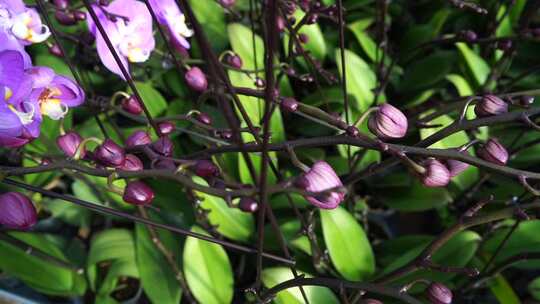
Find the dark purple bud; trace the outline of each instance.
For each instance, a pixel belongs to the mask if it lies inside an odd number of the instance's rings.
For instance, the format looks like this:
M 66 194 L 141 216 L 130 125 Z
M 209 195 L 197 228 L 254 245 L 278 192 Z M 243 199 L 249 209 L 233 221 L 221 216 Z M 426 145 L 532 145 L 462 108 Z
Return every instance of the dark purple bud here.
M 257 211 L 258 209 L 258 203 L 253 198 L 249 197 L 242 197 L 239 202 L 238 207 L 238 208 L 244 212 L 251 213 L 253 213 Z
M 506 39 L 505 40 L 501 40 L 497 42 L 497 48 L 503 51 L 508 51 L 512 48 L 513 44 L 512 40 Z
M 298 36 L 300 42 L 305 44 L 306 43 L 309 41 L 309 37 L 306 34 L 300 33 Z
M 81 21 L 85 21 L 86 19 L 86 13 L 82 11 L 77 10 L 73 12 L 74 16 L 75 16 L 76 20 Z
M 285 1 L 285 6 L 286 14 L 291 15 L 293 15 L 295 13 L 296 9 L 296 4 L 292 1 Z
M 75 132 L 71 131 L 63 135 L 57 137 L 56 142 L 59 148 L 66 156 L 70 157 L 74 157 L 80 145 L 83 140 L 81 136 Z M 82 148 L 79 155 L 80 158 L 84 158 L 86 152 L 84 148 Z
M 385 104 L 380 105 L 378 110 L 369 118 L 368 125 L 369 130 L 378 137 L 383 139 L 396 138 L 400 138 L 404 137 L 407 131 L 408 126 L 408 122 L 406 117 L 400 110 L 389 104 L 385 103 Z
M 315 206 L 324 209 L 334 209 L 345 199 L 345 193 L 338 191 L 324 192 L 327 190 L 343 186 L 341 181 L 331 166 L 327 163 L 323 161 L 317 161 L 311 168 L 310 170 L 299 177 L 295 183 L 296 186 L 308 192 L 312 192 L 314 193 L 321 192 L 320 194 L 312 195 L 305 195 L 306 200 Z
M 167 157 L 171 157 L 173 153 L 174 148 L 174 144 L 173 143 L 169 138 L 164 136 L 165 137 L 161 137 L 152 144 L 152 149 L 159 154 Z
M 198 160 L 194 166 L 194 171 L 197 176 L 204 177 L 211 177 L 219 175 L 219 168 L 212 162 L 208 160 Z
M 175 170 L 177 167 L 174 161 L 166 159 L 162 159 L 158 160 L 153 163 L 153 167 L 156 169 L 173 170 Z
M 123 196 L 123 200 L 127 203 L 135 205 L 147 205 L 151 204 L 155 196 L 154 191 L 149 186 L 144 183 L 140 181 L 132 181 L 127 184 Z
M 236 2 L 236 0 L 219 0 L 218 2 L 221 6 L 225 8 L 229 8 L 233 6 Z
M 282 109 L 286 112 L 295 112 L 298 108 L 299 105 L 296 99 L 292 97 L 287 97 L 282 100 L 281 104 L 280 104 Z
M 62 10 L 56 10 L 55 15 L 55 17 L 60 24 L 65 25 L 67 26 L 76 24 L 77 23 L 77 19 L 76 19 L 74 14 L 70 12 L 60 11 Z
M 99 4 L 102 6 L 108 6 L 109 4 L 109 0 L 99 0 Z
M 233 67 L 238 69 L 242 68 L 243 63 L 241 58 L 238 55 L 234 54 L 236 55 L 231 55 L 227 56 L 227 64 Z
M 40 165 L 44 166 L 48 165 L 52 163 L 52 160 L 48 158 L 42 158 L 40 164 Z
M 296 74 L 297 74 L 295 69 L 291 67 L 286 67 L 288 68 L 284 69 L 284 73 L 288 75 L 289 76 L 296 76 Z
M 354 137 L 358 137 L 360 133 L 359 129 L 357 127 L 353 126 L 349 126 L 346 128 L 346 132 L 348 136 Z
M 505 101 L 498 97 L 494 95 L 489 94 L 482 97 L 482 99 L 476 104 L 475 109 L 476 116 L 483 117 L 501 114 L 508 112 L 508 105 Z
M 478 37 L 476 33 L 474 31 L 470 30 L 465 30 L 460 33 L 462 39 L 468 42 L 474 42 L 476 41 Z
M 469 164 L 461 161 L 451 159 L 447 159 L 445 163 L 448 170 L 451 178 L 456 176 L 463 172 L 464 171 L 469 167 Z M 466 155 L 470 154 L 466 151 L 465 151 L 460 152 Z
M 126 98 L 122 100 L 122 109 L 127 112 L 134 115 L 138 115 L 142 113 L 143 111 L 142 105 L 134 95 L 132 95 L 128 98 Z
M 69 1 L 67 0 L 54 0 L 53 2 L 56 8 L 63 10 L 67 9 L 69 5 Z
M 32 227 L 37 221 L 37 213 L 35 208 L 29 198 L 17 192 L 7 192 L 7 193 L 0 195 L 0 224 L 11 229 L 26 230 Z
M 490 162 L 503 166 L 508 162 L 509 155 L 505 147 L 496 139 L 492 138 L 487 141 L 478 151 L 478 155 L 483 159 Z
M 428 187 L 443 187 L 447 185 L 450 181 L 450 173 L 447 167 L 442 163 L 435 159 L 431 158 L 424 161 L 422 165 L 425 169 L 425 173 L 421 176 L 421 180 L 424 185 Z
M 375 299 L 366 299 L 362 301 L 361 304 L 382 304 L 384 303 L 380 301 Z
M 231 139 L 233 134 L 231 130 L 225 129 L 227 130 L 221 130 L 220 133 L 219 132 L 221 138 L 226 139 Z
M 48 49 L 50 54 L 54 55 L 54 56 L 62 58 L 64 57 L 64 55 L 61 49 L 58 44 L 54 43 L 55 44 L 50 45 Z
M 125 146 L 128 148 L 132 148 L 138 146 L 146 145 L 150 144 L 152 140 L 151 139 L 148 133 L 143 131 L 137 130 L 126 139 Z
M 306 21 L 306 24 L 313 24 L 317 23 L 318 19 L 318 14 L 313 14 L 309 15 Z
M 208 86 L 208 83 L 205 75 L 200 68 L 196 67 L 191 67 L 185 74 L 185 78 L 186 82 L 190 88 L 198 92 L 202 92 L 206 90 Z
M 444 285 L 440 283 L 434 282 L 429 285 L 426 291 L 427 292 L 427 296 L 429 300 L 432 304 L 451 304 L 452 302 L 452 298 L 453 296 L 451 290 L 449 289 Z
M 255 84 L 256 87 L 261 88 L 265 87 L 265 83 L 266 84 L 265 80 L 259 77 L 257 77 L 254 84 Z
M 208 114 L 201 112 L 198 115 L 197 113 L 196 119 L 200 122 L 206 125 L 210 125 L 212 124 L 212 120 L 210 116 Z
M 105 166 L 110 167 L 118 167 L 123 165 L 125 161 L 125 152 L 123 148 L 118 145 L 110 139 L 105 139 L 103 143 L 97 147 L 94 152 L 94 156 L 98 162 Z
M 522 96 L 521 95 L 519 102 L 521 106 L 526 107 L 527 107 L 533 104 L 535 99 L 534 96 L 526 95 Z
M 126 154 L 124 164 L 118 168 L 121 170 L 128 171 L 139 171 L 143 170 L 144 166 L 141 160 L 136 156 L 132 154 Z
M 167 121 L 166 121 L 158 124 L 158 126 L 159 130 L 162 135 L 167 135 L 171 133 L 175 130 L 175 126 L 176 127 L 174 123 Z
M 281 32 L 283 32 L 286 27 L 286 23 L 285 19 L 281 16 L 278 16 L 276 21 L 278 30 Z

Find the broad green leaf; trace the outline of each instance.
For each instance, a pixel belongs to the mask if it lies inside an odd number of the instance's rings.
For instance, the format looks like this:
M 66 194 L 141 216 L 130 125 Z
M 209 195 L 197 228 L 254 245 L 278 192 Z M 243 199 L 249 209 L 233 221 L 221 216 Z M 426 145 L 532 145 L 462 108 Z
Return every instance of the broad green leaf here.
M 43 202 L 44 208 L 51 212 L 54 217 L 74 226 L 89 227 L 92 214 L 89 210 L 66 201 L 58 199 L 54 199 L 50 200 L 46 200 Z
M 375 247 L 375 250 L 377 258 L 377 263 L 383 266 L 386 266 L 393 262 L 400 257 L 406 252 L 414 248 L 419 247 L 422 245 L 424 246 L 433 238 L 427 235 L 408 235 L 399 237 L 383 241 L 383 242 Z
M 512 304 L 522 304 L 518 296 L 508 281 L 500 274 L 494 276 L 492 280 L 489 283 L 489 287 L 491 291 L 499 301 L 499 303 Z
M 86 283 L 83 277 L 79 274 L 75 270 L 55 265 L 40 258 L 26 253 L 21 249 L 1 240 L 0 242 L 0 269 L 7 274 L 15 277 L 21 280 L 29 286 L 40 292 L 51 295 L 68 296 L 83 295 L 86 289 Z M 52 256 L 64 261 L 69 262 L 63 252 L 64 248 L 61 247 L 65 240 L 53 235 L 34 233 L 13 232 L 10 235 Z
M 320 210 L 321 220 L 324 239 L 330 255 L 333 264 L 339 273 L 348 280 L 359 281 L 367 279 L 375 271 L 375 260 L 371 246 L 367 237 L 362 227 L 350 213 L 342 207 L 331 210 Z
M 503 250 L 501 250 L 495 259 L 493 264 L 497 264 L 505 259 L 524 252 L 540 252 L 540 240 L 538 237 L 538 232 L 540 228 L 540 220 L 522 221 L 511 235 L 505 245 Z M 493 253 L 506 236 L 510 228 L 508 227 L 496 231 L 489 239 L 487 239 L 483 247 L 483 250 L 490 253 Z M 526 269 L 538 269 L 540 266 L 540 261 L 536 260 L 530 260 L 516 263 L 511 266 Z
M 195 192 L 196 196 L 200 199 L 200 207 L 209 211 L 208 218 L 212 225 L 217 225 L 217 231 L 223 235 L 231 239 L 244 242 L 249 241 L 255 229 L 253 214 L 243 212 L 237 208 L 229 207 L 223 198 L 196 191 Z M 193 177 L 194 181 L 199 184 L 207 186 L 208 184 L 201 177 Z
M 303 288 L 310 304 L 326 304 L 339 303 L 338 299 L 331 290 L 325 287 L 305 286 Z M 293 279 L 294 277 L 290 269 L 283 267 L 276 267 L 272 268 L 263 269 L 262 276 L 262 281 L 266 288 L 270 288 L 282 282 Z M 276 297 L 273 301 L 277 304 L 301 304 L 305 303 L 302 296 L 301 291 L 298 287 L 294 288 L 290 288 L 277 293 Z M 303 274 L 307 277 L 312 277 L 308 274 Z
M 475 52 L 469 48 L 467 44 L 460 42 L 455 44 L 456 46 L 467 69 L 467 70 L 471 75 L 477 86 L 481 86 L 485 83 L 490 72 L 490 68 L 486 61 L 482 58 Z
M 403 80 L 400 84 L 400 89 L 404 91 L 411 91 L 433 87 L 436 84 L 444 79 L 447 74 L 449 74 L 453 67 L 456 58 L 453 52 L 445 51 L 440 51 L 434 53 L 411 64 L 405 71 Z
M 457 90 L 459 94 L 459 96 L 469 96 L 473 95 L 474 91 L 473 90 L 468 83 L 467 80 L 460 75 L 456 74 L 448 74 L 450 75 L 446 75 L 446 79 L 449 81 L 454 85 Z
M 363 27 L 364 22 L 361 20 L 356 22 L 349 25 L 348 27 L 353 33 L 358 41 L 364 52 L 371 61 L 374 62 L 380 61 L 380 59 L 382 56 L 382 49 L 378 48 L 375 42 L 365 31 Z
M 136 237 L 136 252 L 137 264 L 141 280 L 142 287 L 152 303 L 175 304 L 180 302 L 182 291 L 178 282 L 175 277 L 175 274 L 162 253 L 153 242 L 147 227 L 141 224 L 137 224 L 135 229 Z M 160 234 L 160 240 L 169 251 L 174 252 L 176 248 L 171 246 L 177 243 L 167 244 Z
M 209 1 L 191 0 L 189 1 L 191 8 L 192 8 L 197 19 L 203 28 L 212 46 L 216 50 L 221 50 L 225 48 L 228 42 L 226 38 L 226 26 L 224 10 L 216 1 Z
M 537 277 L 537 278 L 530 282 L 528 286 L 528 290 L 532 297 L 537 300 L 540 301 L 540 277 Z
M 291 220 L 283 221 L 279 226 L 281 232 L 285 240 L 291 247 L 299 250 L 311 256 L 311 247 L 310 243 L 308 239 L 305 235 L 301 234 L 301 223 L 296 219 Z M 265 248 L 272 250 L 280 250 L 281 248 L 277 235 L 271 225 L 267 225 L 265 228 Z
M 236 54 L 240 56 L 243 62 L 243 68 L 248 69 L 255 69 L 255 67 L 261 68 L 264 67 L 264 44 L 262 39 L 255 33 L 255 45 L 252 40 L 253 32 L 249 28 L 239 23 L 233 23 L 228 25 L 227 29 L 229 38 L 232 48 Z
M 221 245 L 215 244 L 202 240 L 191 237 L 188 237 L 184 245 L 183 258 L 184 271 L 187 283 L 194 296 L 200 303 L 211 304 L 223 304 L 232 302 L 234 281 L 232 268 L 227 254 Z M 207 233 L 195 225 L 191 231 L 205 234 Z
M 146 106 L 152 117 L 158 116 L 164 112 L 167 108 L 167 103 L 161 93 L 154 88 L 151 83 L 135 82 L 136 87 L 142 98 L 145 106 Z
M 345 64 L 346 62 L 345 71 L 346 75 L 348 92 L 354 97 L 354 101 L 351 104 L 356 111 L 361 113 L 367 110 L 372 104 L 374 100 L 374 95 L 372 90 L 376 87 L 376 76 L 367 63 L 361 58 L 353 52 L 349 50 L 345 50 Z M 336 49 L 335 56 L 335 60 L 336 60 L 339 72 L 342 73 L 341 60 L 341 51 Z

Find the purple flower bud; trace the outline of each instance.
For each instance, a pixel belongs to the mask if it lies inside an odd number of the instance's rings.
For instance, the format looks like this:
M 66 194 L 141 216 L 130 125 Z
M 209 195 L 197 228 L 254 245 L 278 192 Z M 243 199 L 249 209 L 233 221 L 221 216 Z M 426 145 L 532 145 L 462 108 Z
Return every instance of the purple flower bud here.
M 167 135 L 171 133 L 175 130 L 175 126 L 176 127 L 174 123 L 167 121 L 166 121 L 158 124 L 158 127 L 162 135 Z
M 124 164 L 118 168 L 121 170 L 128 171 L 139 171 L 143 170 L 144 166 L 141 160 L 136 156 L 132 154 L 126 154 Z
M 508 51 L 512 48 L 513 44 L 512 40 L 506 39 L 505 40 L 501 40 L 497 42 L 497 48 L 503 51 Z
M 227 64 L 237 69 L 243 68 L 242 67 L 243 63 L 241 58 L 238 55 L 234 54 L 236 55 L 231 55 L 227 56 L 226 61 L 227 59 Z
M 343 184 L 331 166 L 324 161 L 317 161 L 308 172 L 305 173 L 297 180 L 296 185 L 308 192 L 322 192 L 326 190 L 342 186 Z M 338 191 L 331 192 L 325 192 L 312 196 L 308 195 L 304 196 L 309 202 L 317 207 L 324 209 L 334 209 L 344 200 L 345 194 Z
M 174 145 L 172 141 L 167 137 L 163 136 L 164 137 L 161 137 L 153 143 L 152 144 L 152 148 L 155 152 L 159 154 L 167 157 L 171 157 L 173 153 L 174 147 Z
M 142 105 L 140 103 L 137 98 L 133 95 L 132 95 L 128 98 L 126 98 L 122 100 L 122 109 L 127 112 L 134 115 L 138 115 L 142 113 L 143 111 Z
M 135 205 L 147 205 L 151 204 L 155 196 L 154 191 L 149 186 L 144 183 L 140 181 L 132 181 L 127 184 L 123 196 L 123 200 L 127 203 Z
M 428 187 L 443 187 L 447 185 L 450 181 L 450 173 L 447 167 L 442 163 L 435 159 L 432 158 L 425 160 L 422 164 L 426 171 L 421 177 L 421 180 L 424 185 Z
M 259 77 L 256 77 L 255 81 L 254 83 L 256 87 L 261 88 L 265 87 L 266 82 L 265 81 L 265 80 Z
M 80 145 L 83 140 L 81 136 L 75 132 L 71 131 L 63 135 L 57 137 L 56 142 L 59 148 L 66 156 L 70 157 L 74 157 Z M 80 152 L 80 158 L 84 158 L 86 152 L 83 147 Z
M 359 129 L 357 127 L 353 126 L 349 126 L 346 128 L 346 132 L 348 136 L 354 137 L 358 137 L 360 133 Z
M 474 42 L 476 41 L 478 37 L 476 33 L 474 31 L 470 30 L 465 30 L 460 33 L 462 39 L 468 42 Z
M 453 296 L 451 290 L 449 289 L 444 285 L 440 283 L 434 282 L 429 285 L 426 291 L 427 292 L 427 296 L 431 303 L 436 304 L 451 304 L 452 302 L 452 298 Z
M 304 44 L 308 42 L 309 40 L 309 38 L 306 34 L 300 33 L 298 36 L 300 42 Z
M 502 166 L 506 164 L 508 160 L 509 155 L 505 147 L 501 144 L 500 144 L 498 140 L 493 138 L 488 140 L 477 152 L 480 157 L 485 160 Z
M 147 145 L 151 143 L 151 139 L 149 134 L 146 132 L 139 130 L 137 130 L 126 139 L 125 146 L 128 148 L 132 148 L 138 146 Z
M 17 192 L 7 192 L 7 193 L 0 195 L 0 224 L 12 229 L 26 230 L 32 227 L 37 221 L 37 213 L 35 208 L 29 198 Z
M 309 15 L 306 21 L 306 24 L 313 24 L 317 23 L 318 19 L 318 14 L 313 14 Z
M 67 0 L 54 0 L 53 2 L 56 8 L 63 10 L 67 9 L 69 5 L 69 1 Z
M 196 67 L 191 67 L 185 74 L 185 78 L 186 82 L 190 88 L 198 92 L 202 92 L 206 90 L 208 86 L 208 83 L 205 75 L 200 68 Z
M 122 166 L 125 161 L 125 152 L 123 148 L 118 145 L 110 139 L 105 139 L 103 143 L 97 147 L 94 153 L 95 158 L 103 165 L 109 167 L 115 167 Z
M 167 159 L 162 159 L 158 160 L 153 163 L 153 167 L 156 169 L 173 170 L 175 170 L 177 167 L 174 161 Z
M 258 203 L 253 198 L 249 197 L 242 197 L 239 202 L 238 207 L 238 208 L 244 212 L 251 213 L 253 213 L 257 211 L 258 209 Z
M 378 110 L 370 117 L 368 123 L 368 127 L 372 133 L 378 137 L 383 139 L 396 138 L 400 138 L 404 137 L 407 131 L 408 126 L 408 122 L 406 117 L 400 110 L 389 104 L 385 103 L 385 104 L 380 105 Z
M 208 160 L 200 160 L 198 161 L 197 161 L 194 167 L 194 171 L 197 176 L 203 177 L 208 178 L 206 177 L 211 177 L 219 175 L 219 168 L 212 162 Z
M 294 112 L 297 110 L 299 105 L 296 99 L 291 97 L 287 97 L 282 100 L 281 104 L 280 104 L 282 109 L 287 112 Z
M 202 123 L 207 125 L 211 125 L 212 124 L 212 120 L 210 116 L 208 114 L 201 112 L 196 117 L 197 120 Z
M 464 171 L 469 167 L 469 164 L 461 161 L 451 159 L 447 159 L 445 163 L 448 170 L 451 178 L 456 176 L 463 172 Z M 470 154 L 466 151 L 465 151 L 460 152 L 466 155 Z
M 484 96 L 476 105 L 474 110 L 477 116 L 482 117 L 496 115 L 508 112 L 508 105 L 505 101 L 498 97 L 494 95 L 489 95 Z
M 524 107 L 528 107 L 533 104 L 535 99 L 534 96 L 526 95 L 523 96 L 522 95 L 519 101 L 520 105 Z
M 219 4 L 223 7 L 225 8 L 229 8 L 233 6 L 236 2 L 236 0 L 218 0 Z
M 283 32 L 286 26 L 286 22 L 284 18 L 282 16 L 278 16 L 276 20 L 278 30 L 281 32 Z
M 224 129 L 226 130 L 221 130 L 220 133 L 219 132 L 221 138 L 226 139 L 231 139 L 233 134 L 232 135 L 232 131 L 228 129 Z
M 55 43 L 48 47 L 48 49 L 50 54 L 51 54 L 57 57 L 63 58 L 64 56 L 64 55 L 61 49 L 58 44 Z
M 60 24 L 65 25 L 67 26 L 76 24 L 77 23 L 77 19 L 76 19 L 74 14 L 70 12 L 60 11 L 62 10 L 56 10 L 55 15 L 55 17 Z

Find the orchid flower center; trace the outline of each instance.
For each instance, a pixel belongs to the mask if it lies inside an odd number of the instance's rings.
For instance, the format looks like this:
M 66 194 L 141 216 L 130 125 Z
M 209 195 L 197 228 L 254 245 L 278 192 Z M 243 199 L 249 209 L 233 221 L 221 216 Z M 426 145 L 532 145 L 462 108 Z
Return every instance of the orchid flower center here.
M 140 46 L 144 43 L 140 38 L 140 35 L 138 35 L 136 30 L 136 25 L 132 22 L 128 23 L 124 20 L 118 20 L 117 25 L 120 36 L 119 51 L 131 62 L 142 62 L 146 61 L 151 54 Z
M 18 111 L 13 105 L 9 104 L 8 107 L 19 119 L 23 125 L 27 125 L 33 122 L 33 118 L 35 113 L 35 109 L 33 105 L 29 103 L 25 103 L 25 105 L 29 107 L 31 111 L 26 112 Z
M 12 23 L 11 30 L 14 36 L 21 40 L 25 40 L 32 43 L 39 43 L 45 41 L 49 37 L 50 33 L 49 28 L 45 25 L 41 24 L 39 20 L 35 20 L 36 17 L 31 15 L 29 12 L 25 12 L 12 17 Z
M 8 86 L 4 87 L 4 100 L 6 101 L 10 99 L 13 95 L 13 91 L 8 87 L 6 87 Z
M 66 115 L 68 111 L 68 107 L 62 103 L 60 99 L 56 98 L 61 94 L 60 90 L 56 88 L 46 88 L 39 98 L 40 108 L 40 112 L 54 120 L 58 120 L 62 118 Z
M 169 13 L 169 18 L 172 22 L 172 27 L 174 32 L 184 37 L 190 37 L 193 35 L 193 31 L 187 27 L 187 25 L 185 21 L 185 17 L 182 13 L 180 16 L 171 16 Z

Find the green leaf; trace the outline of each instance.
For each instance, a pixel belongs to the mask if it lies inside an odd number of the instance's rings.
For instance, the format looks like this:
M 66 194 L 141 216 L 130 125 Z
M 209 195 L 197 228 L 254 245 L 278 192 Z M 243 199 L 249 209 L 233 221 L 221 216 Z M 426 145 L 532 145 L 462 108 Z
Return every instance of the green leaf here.
M 412 91 L 431 87 L 444 79 L 447 74 L 452 70 L 455 60 L 456 59 L 454 53 L 446 51 L 440 51 L 432 54 L 415 62 L 408 67 L 405 72 L 403 81 L 400 84 L 400 89 L 404 91 Z
M 370 276 L 375 271 L 375 260 L 371 246 L 367 237 L 363 229 L 353 216 L 341 206 L 333 210 L 320 210 L 321 220 L 324 239 L 330 255 L 333 264 L 339 273 L 345 278 L 349 280 L 358 281 L 364 280 Z
M 376 87 L 376 76 L 365 61 L 353 52 L 349 50 L 345 50 L 345 61 L 346 63 L 345 70 L 347 81 L 348 92 L 354 97 L 354 101 L 353 106 L 356 111 L 361 113 L 367 110 L 372 104 L 374 100 L 374 95 L 372 90 Z M 341 51 L 336 49 L 335 58 L 340 74 L 342 73 L 341 58 Z
M 34 64 L 37 66 L 45 66 L 51 68 L 58 74 L 69 77 L 69 78 L 74 79 L 73 75 L 69 67 L 64 60 L 55 56 L 48 54 L 39 54 L 34 57 Z
M 136 250 L 137 264 L 141 280 L 142 287 L 152 303 L 174 304 L 180 302 L 182 291 L 178 282 L 175 277 L 175 273 L 167 262 L 162 252 L 158 250 L 156 245 L 152 241 L 148 228 L 141 224 L 137 224 L 135 229 L 136 237 Z M 166 243 L 164 238 L 160 237 L 161 241 L 166 248 L 172 252 L 175 248 Z
M 187 283 L 194 296 L 200 303 L 211 304 L 223 304 L 232 302 L 234 281 L 232 268 L 227 254 L 221 245 L 215 244 L 202 240 L 191 237 L 187 237 L 184 247 L 183 258 L 184 271 Z M 207 233 L 195 225 L 191 231 L 205 234 Z
M 208 215 L 208 219 L 212 225 L 217 225 L 217 231 L 227 237 L 234 240 L 245 242 L 249 241 L 255 228 L 253 216 L 252 214 L 243 212 L 237 208 L 232 208 L 228 206 L 224 199 L 201 192 L 195 191 L 196 196 L 200 199 L 202 208 L 210 211 Z M 196 183 L 207 186 L 208 184 L 201 177 L 194 177 L 193 179 Z
M 209 1 L 191 0 L 189 1 L 191 8 L 192 8 L 197 19 L 200 23 L 209 39 L 214 50 L 221 50 L 225 48 L 228 42 L 226 36 L 226 26 L 224 10 L 216 1 Z
M 158 116 L 164 112 L 167 108 L 167 103 L 161 93 L 154 88 L 151 83 L 135 82 L 136 87 L 142 98 L 145 106 L 146 106 L 152 117 Z M 132 90 L 127 90 L 130 92 Z
M 525 252 L 540 252 L 540 240 L 538 237 L 538 231 L 540 231 L 540 220 L 530 220 L 519 223 L 519 225 L 511 235 L 505 244 L 504 249 L 499 252 L 493 263 L 497 264 L 510 257 Z M 498 230 L 488 239 L 486 241 L 483 247 L 483 250 L 492 254 L 493 254 L 496 249 L 506 236 L 510 228 L 506 227 Z M 538 269 L 540 266 L 540 260 L 532 260 L 515 263 L 511 266 L 526 269 Z
M 535 299 L 540 301 L 540 277 L 537 277 L 537 278 L 530 282 L 528 286 L 528 290 L 532 297 Z
M 468 83 L 467 80 L 460 75 L 456 74 L 448 74 L 450 75 L 446 75 L 446 79 L 452 83 L 456 88 L 458 92 L 461 97 L 465 96 L 469 96 L 473 95 L 473 90 Z
M 247 27 L 239 23 L 233 23 L 228 25 L 227 29 L 228 31 L 228 35 L 232 48 L 236 54 L 240 56 L 243 62 L 243 69 L 255 69 L 255 67 L 261 68 L 264 67 L 264 44 L 260 36 L 255 34 L 255 44 L 253 44 L 253 32 Z
M 462 60 L 467 68 L 468 71 L 472 76 L 477 86 L 481 86 L 485 83 L 490 72 L 490 68 L 483 58 L 482 58 L 467 46 L 467 44 L 461 42 L 456 44 L 456 48 L 457 47 L 461 56 Z
M 326 304 L 339 303 L 337 297 L 333 294 L 331 290 L 325 287 L 311 286 L 304 286 L 303 288 L 310 304 Z M 281 267 L 275 267 L 273 268 L 268 268 L 263 270 L 262 275 L 262 282 L 268 289 L 280 283 L 295 278 L 289 268 Z M 296 288 L 291 288 L 278 292 L 274 301 L 277 304 L 301 304 L 305 303 L 300 290 L 297 286 Z M 312 277 L 308 274 L 303 274 L 307 277 Z
M 29 286 L 42 293 L 61 296 L 72 296 L 84 294 L 86 287 L 85 279 L 74 270 L 55 265 L 40 258 L 26 253 L 22 250 L 4 241 L 0 241 L 0 269 L 7 274 L 17 277 Z M 63 252 L 64 248 L 61 247 L 65 240 L 53 235 L 30 233 L 14 232 L 8 234 L 34 247 L 39 249 L 47 254 L 67 262 L 69 262 Z
M 364 52 L 371 61 L 375 62 L 379 61 L 384 51 L 377 47 L 375 41 L 364 31 L 366 30 L 365 25 L 366 21 L 360 20 L 350 24 L 348 27 L 353 33 L 358 41 Z

